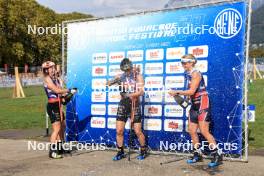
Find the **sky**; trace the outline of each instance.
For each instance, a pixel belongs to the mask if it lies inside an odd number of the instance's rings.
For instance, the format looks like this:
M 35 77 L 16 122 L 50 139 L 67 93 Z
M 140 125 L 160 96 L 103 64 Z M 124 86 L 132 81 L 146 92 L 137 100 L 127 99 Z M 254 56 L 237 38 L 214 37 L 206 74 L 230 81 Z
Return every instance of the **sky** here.
M 167 0 L 36 0 L 42 5 L 48 7 L 52 9 L 58 13 L 66 13 L 75 11 L 78 12 L 89 14 L 91 14 L 97 17 L 114 16 L 116 15 L 143 11 L 160 9 L 164 7 L 164 5 L 169 1 Z
M 138 12 L 153 10 L 162 9 L 167 4 L 169 4 L 169 7 L 182 6 L 190 4 L 199 4 L 207 2 L 218 2 L 222 0 L 36 0 L 42 5 L 48 7 L 59 13 L 79 12 L 82 13 L 91 14 L 97 17 L 101 17 L 112 16 L 123 14 Z M 253 8 L 264 4 L 264 0 L 253 0 Z

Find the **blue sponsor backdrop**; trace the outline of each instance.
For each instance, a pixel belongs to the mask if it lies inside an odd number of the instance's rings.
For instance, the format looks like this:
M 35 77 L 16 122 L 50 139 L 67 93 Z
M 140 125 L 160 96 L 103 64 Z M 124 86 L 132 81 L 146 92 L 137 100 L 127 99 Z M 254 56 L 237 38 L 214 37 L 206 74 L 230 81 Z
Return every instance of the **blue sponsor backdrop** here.
M 164 85 L 170 85 L 174 88 L 183 89 L 187 86 L 183 79 L 183 74 L 180 63 L 180 56 L 192 52 L 198 59 L 198 66 L 207 81 L 211 107 L 212 107 L 212 120 L 211 129 L 218 143 L 227 143 L 224 149 L 227 153 L 241 154 L 242 144 L 242 122 L 243 78 L 245 27 L 246 6 L 243 2 L 232 3 L 156 12 L 81 22 L 72 23 L 68 24 L 67 58 L 67 87 L 76 87 L 80 90 L 71 103 L 67 104 L 67 140 L 74 140 L 86 142 L 105 143 L 115 145 L 114 115 L 108 115 L 109 111 L 115 112 L 115 108 L 111 109 L 108 105 L 117 105 L 117 102 L 111 102 L 110 96 L 115 99 L 115 96 L 105 90 L 99 92 L 92 88 L 99 88 L 103 81 L 111 78 L 115 71 L 111 69 L 112 65 L 118 67 L 121 58 L 130 54 L 133 62 L 143 66 L 142 72 L 145 79 L 145 85 L 158 85 L 160 76 Z M 143 96 L 142 101 L 143 125 L 149 148 L 160 150 L 160 140 L 163 144 L 180 143 L 186 143 L 190 138 L 187 131 L 187 112 L 174 103 L 165 101 L 166 94 L 162 92 L 162 97 L 159 97 L 157 92 L 152 94 L 146 90 L 145 94 L 146 98 L 151 97 L 151 101 L 147 102 Z M 126 139 L 128 130 L 124 133 Z M 176 76 L 171 79 L 167 76 Z M 202 28 L 206 29 L 202 34 Z

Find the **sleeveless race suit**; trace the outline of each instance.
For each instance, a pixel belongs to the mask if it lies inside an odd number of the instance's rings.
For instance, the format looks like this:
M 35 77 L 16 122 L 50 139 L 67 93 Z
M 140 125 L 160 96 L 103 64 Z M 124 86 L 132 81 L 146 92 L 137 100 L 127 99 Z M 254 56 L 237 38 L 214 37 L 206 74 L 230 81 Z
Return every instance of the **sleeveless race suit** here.
M 126 122 L 129 117 L 130 119 L 131 113 L 131 106 L 132 102 L 130 98 L 128 97 L 126 97 L 126 95 L 133 92 L 133 90 L 132 90 L 136 82 L 136 79 L 135 81 L 132 71 L 129 76 L 124 73 L 120 76 L 121 83 L 119 86 L 120 91 L 121 99 L 118 106 L 117 115 L 117 121 L 122 121 Z M 134 124 L 135 123 L 141 123 L 141 112 L 139 100 L 137 100 L 135 106 Z
M 190 88 L 190 86 L 192 79 L 192 73 L 197 72 L 201 75 L 201 80 L 194 94 L 195 95 L 190 96 L 191 104 L 193 105 L 191 105 L 189 117 L 191 122 L 196 123 L 198 123 L 198 121 L 205 121 L 210 122 L 211 118 L 211 115 L 209 101 L 208 93 L 207 93 L 204 79 L 199 70 L 193 69 L 193 70 L 189 72 L 185 72 L 185 75 L 187 80 L 188 88 Z
M 50 89 L 48 87 L 44 82 L 44 89 L 48 98 L 47 108 L 47 112 L 49 116 L 51 123 L 58 122 L 56 121 L 61 121 L 61 118 L 65 119 L 64 115 L 62 111 L 62 108 L 59 95 L 54 92 Z M 52 79 L 53 83 L 58 87 L 61 87 L 58 79 Z

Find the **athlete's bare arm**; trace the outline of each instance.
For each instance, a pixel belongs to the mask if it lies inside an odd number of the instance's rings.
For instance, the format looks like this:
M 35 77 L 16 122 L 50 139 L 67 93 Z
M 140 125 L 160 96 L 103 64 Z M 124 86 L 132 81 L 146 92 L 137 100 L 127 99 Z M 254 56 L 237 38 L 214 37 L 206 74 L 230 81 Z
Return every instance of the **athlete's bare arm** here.
M 53 82 L 49 76 L 45 76 L 47 77 L 44 77 L 44 81 L 48 88 L 50 89 L 57 94 L 62 94 L 67 93 L 70 91 L 67 89 L 61 89 L 56 86 Z

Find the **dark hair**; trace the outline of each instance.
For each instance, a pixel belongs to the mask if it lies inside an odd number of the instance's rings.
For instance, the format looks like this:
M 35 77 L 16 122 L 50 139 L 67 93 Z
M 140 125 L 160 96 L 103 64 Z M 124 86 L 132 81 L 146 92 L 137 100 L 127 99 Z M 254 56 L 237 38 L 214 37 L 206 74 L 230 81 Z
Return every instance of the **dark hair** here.
M 124 58 L 121 62 L 120 64 L 120 68 L 122 71 L 126 71 L 132 68 L 132 63 L 128 58 Z

